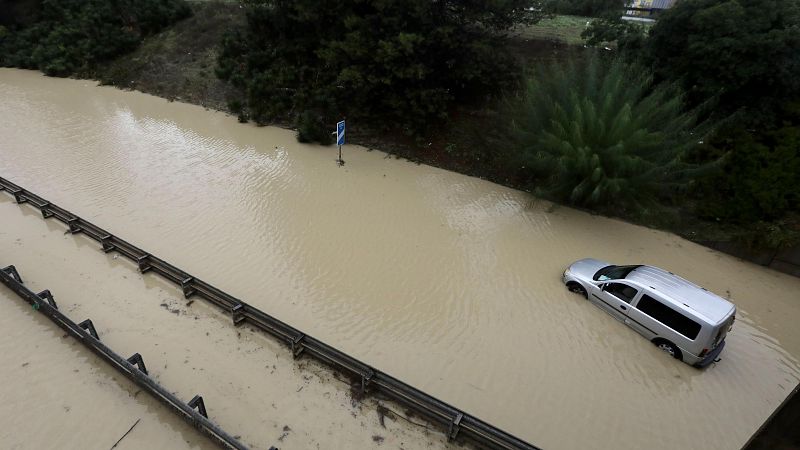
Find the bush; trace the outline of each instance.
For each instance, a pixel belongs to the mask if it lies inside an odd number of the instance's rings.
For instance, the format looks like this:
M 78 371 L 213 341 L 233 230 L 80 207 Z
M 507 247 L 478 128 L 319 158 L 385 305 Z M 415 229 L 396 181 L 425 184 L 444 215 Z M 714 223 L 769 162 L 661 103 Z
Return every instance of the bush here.
M 329 145 L 333 143 L 331 131 L 331 127 L 327 126 L 325 121 L 321 115 L 312 111 L 306 111 L 299 115 L 297 126 L 298 131 L 297 136 L 297 141 L 305 143 L 317 142 L 323 145 Z
M 607 45 L 613 43 L 622 56 L 629 60 L 638 58 L 641 53 L 641 49 L 644 45 L 647 34 L 646 26 L 633 21 L 623 20 L 618 16 L 616 17 L 609 17 L 593 20 L 586 29 L 582 32 L 581 36 L 585 41 L 587 46 L 594 47 Z
M 624 5 L 628 2 L 625 0 L 552 0 L 549 5 L 550 9 L 556 14 L 571 15 L 594 17 L 600 17 L 621 16 Z
M 15 29 L 0 38 L 0 65 L 39 69 L 51 76 L 67 76 L 79 72 L 83 73 L 90 72 L 95 63 L 132 51 L 145 35 L 156 32 L 165 26 L 190 14 L 190 10 L 184 0 L 43 0 L 36 11 L 37 21 L 29 26 L 17 23 Z
M 526 88 L 519 97 L 511 100 L 508 112 L 515 141 L 509 146 L 515 154 L 509 155 L 528 176 L 537 192 L 557 201 L 597 209 L 616 214 L 641 212 L 658 204 L 661 199 L 668 198 L 687 186 L 690 180 L 705 168 L 686 163 L 685 154 L 697 144 L 709 130 L 708 124 L 697 124 L 697 111 L 684 112 L 681 93 L 673 86 L 654 86 L 651 79 L 641 70 L 617 60 L 606 62 L 595 56 L 582 63 L 557 64 L 530 77 Z
M 770 246 L 786 240 L 769 237 L 781 235 L 787 217 L 800 208 L 800 106 L 800 1 L 781 2 L 776 0 L 694 0 L 680 3 L 660 16 L 643 45 L 641 55 L 659 79 L 679 81 L 686 88 L 691 102 L 698 103 L 716 97 L 719 113 L 733 115 L 731 122 L 713 138 L 709 153 L 699 156 L 708 160 L 720 154 L 727 154 L 722 172 L 703 183 L 697 191 L 698 206 L 695 211 L 699 216 L 750 229 L 753 235 L 748 241 Z
M 762 123 L 772 123 L 776 120 L 772 112 L 785 98 L 799 98 L 800 89 L 800 2 L 773 0 L 693 0 L 677 2 L 674 7 L 664 12 L 651 30 L 644 49 L 643 55 L 658 78 L 668 80 L 680 80 L 688 92 L 691 101 L 698 103 L 714 96 L 720 96 L 718 106 L 729 113 L 747 107 L 750 122 L 763 114 Z
M 728 131 L 713 142 L 719 151 L 728 153 L 728 158 L 721 174 L 703 183 L 700 189 L 701 204 L 698 213 L 703 217 L 741 224 L 755 223 L 761 221 L 779 221 L 794 212 L 800 211 L 800 125 L 788 124 L 778 129 L 762 133 L 754 133 L 744 130 Z
M 299 0 L 291 2 L 262 0 L 247 2 L 247 25 L 245 29 L 232 31 L 224 40 L 216 74 L 242 90 L 246 109 L 255 121 L 297 121 L 298 112 L 314 110 L 330 125 L 339 117 L 359 118 L 381 128 L 398 128 L 415 135 L 446 119 L 453 104 L 484 100 L 486 96 L 516 82 L 519 70 L 503 43 L 503 31 L 518 23 L 531 23 L 541 16 L 541 12 L 525 8 L 532 3 L 526 0 L 499 0 L 491 2 L 475 2 L 415 0 Z

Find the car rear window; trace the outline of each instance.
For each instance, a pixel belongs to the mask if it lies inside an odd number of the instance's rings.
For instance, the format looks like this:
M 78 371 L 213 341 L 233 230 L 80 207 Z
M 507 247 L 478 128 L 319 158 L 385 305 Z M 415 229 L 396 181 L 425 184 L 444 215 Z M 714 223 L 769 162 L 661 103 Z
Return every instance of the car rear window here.
M 645 294 L 639 301 L 636 308 L 643 313 L 655 319 L 689 339 L 694 340 L 700 332 L 701 325 L 677 311 L 657 300 Z

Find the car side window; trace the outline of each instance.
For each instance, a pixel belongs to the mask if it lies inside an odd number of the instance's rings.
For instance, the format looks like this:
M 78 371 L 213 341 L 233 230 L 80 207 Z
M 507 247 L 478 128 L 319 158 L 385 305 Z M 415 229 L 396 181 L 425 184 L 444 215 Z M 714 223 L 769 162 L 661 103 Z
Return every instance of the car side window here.
M 702 326 L 688 317 L 655 299 L 647 295 L 643 295 L 636 306 L 637 309 L 643 313 L 648 315 L 681 334 L 689 339 L 694 340 L 698 335 Z
M 605 289 L 605 291 L 615 296 L 626 303 L 630 303 L 637 294 L 638 290 L 632 287 L 625 284 L 617 283 L 607 283 Z

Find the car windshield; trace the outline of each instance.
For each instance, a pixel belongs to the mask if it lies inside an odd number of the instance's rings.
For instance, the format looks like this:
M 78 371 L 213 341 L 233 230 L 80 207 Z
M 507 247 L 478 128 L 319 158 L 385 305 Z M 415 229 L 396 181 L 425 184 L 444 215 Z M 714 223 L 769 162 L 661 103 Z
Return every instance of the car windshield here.
M 593 279 L 597 281 L 614 280 L 619 279 L 623 279 L 631 272 L 637 268 L 642 266 L 638 265 L 619 266 L 612 265 L 604 267 L 594 274 Z

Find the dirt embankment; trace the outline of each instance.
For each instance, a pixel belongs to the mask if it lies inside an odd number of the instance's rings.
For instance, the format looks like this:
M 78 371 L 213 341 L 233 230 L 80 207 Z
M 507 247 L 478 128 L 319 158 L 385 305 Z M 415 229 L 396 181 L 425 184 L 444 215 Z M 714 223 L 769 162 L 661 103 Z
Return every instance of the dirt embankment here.
M 160 33 L 145 39 L 140 47 L 132 53 L 102 64 L 95 75 L 101 82 L 125 89 L 133 89 L 165 98 L 199 105 L 214 109 L 227 111 L 227 99 L 233 94 L 233 88 L 217 78 L 214 71 L 219 44 L 226 31 L 244 23 L 245 17 L 244 10 L 237 3 L 207 2 L 192 3 L 193 15 Z

